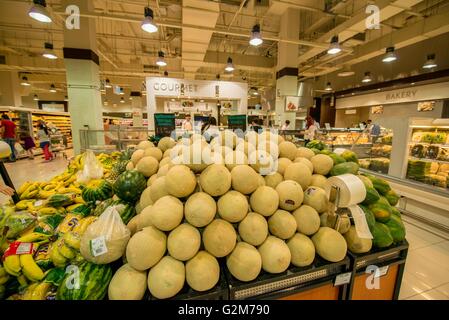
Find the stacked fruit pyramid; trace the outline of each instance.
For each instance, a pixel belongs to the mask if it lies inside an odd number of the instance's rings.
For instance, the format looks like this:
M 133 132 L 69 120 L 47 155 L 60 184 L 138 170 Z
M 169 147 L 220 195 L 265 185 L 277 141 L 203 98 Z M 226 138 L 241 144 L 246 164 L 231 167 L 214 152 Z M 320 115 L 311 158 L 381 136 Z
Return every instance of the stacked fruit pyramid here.
M 173 298 L 187 287 L 197 292 L 205 292 L 215 287 L 220 279 L 220 268 L 226 268 L 238 281 L 251 282 L 263 273 L 280 274 L 292 266 L 306 267 L 313 264 L 317 255 L 330 262 L 338 262 L 345 258 L 348 249 L 356 253 L 365 253 L 374 248 L 385 248 L 404 239 L 405 235 L 399 212 L 394 206 L 399 198 L 384 181 L 372 176 L 359 174 L 356 156 L 350 151 L 337 155 L 325 149 L 324 145 L 314 142 L 312 148 L 298 147 L 274 133 L 266 132 L 259 134 L 249 131 L 242 139 L 227 129 L 209 143 L 199 134 L 176 141 L 168 137 L 160 140 L 156 148 L 151 141 L 141 141 L 135 151 L 112 156 L 104 179 L 94 180 L 85 185 L 73 185 L 82 191 L 76 195 L 59 193 L 32 207 L 14 213 L 14 208 L 4 206 L 1 218 L 17 215 L 27 215 L 29 222 L 14 233 L 6 236 L 6 244 L 2 252 L 10 248 L 13 243 L 31 243 L 28 257 L 5 254 L 4 267 L 1 272 L 5 299 L 104 299 L 142 299 L 148 292 L 153 299 Z M 331 189 L 329 177 L 342 174 L 353 174 L 364 182 L 366 197 L 361 205 L 374 240 L 360 238 L 349 218 L 335 230 L 327 211 Z M 108 221 L 108 234 L 104 243 L 106 248 L 97 256 L 90 248 L 98 239 L 87 236 L 99 231 L 97 223 L 110 213 L 111 207 L 120 214 L 120 221 Z M 122 224 L 126 224 L 127 234 L 115 242 L 108 235 L 122 229 Z M 42 272 L 27 272 L 23 266 L 32 259 Z M 39 205 L 55 208 L 63 212 L 39 214 Z M 76 270 L 78 286 L 71 285 L 73 278 L 72 270 Z

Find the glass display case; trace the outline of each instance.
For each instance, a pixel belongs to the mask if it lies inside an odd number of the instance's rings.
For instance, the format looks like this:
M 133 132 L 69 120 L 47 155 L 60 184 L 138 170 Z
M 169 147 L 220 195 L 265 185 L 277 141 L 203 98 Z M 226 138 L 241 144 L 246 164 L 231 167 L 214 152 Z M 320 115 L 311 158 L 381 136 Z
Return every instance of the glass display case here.
M 356 153 L 359 158 L 366 158 L 370 151 L 372 146 L 370 139 L 369 134 L 363 130 L 359 128 L 330 128 L 332 129 L 321 128 L 317 137 L 319 140 L 323 141 L 327 145 L 330 150 L 334 150 L 338 148 L 350 149 Z
M 412 130 L 411 140 L 409 144 L 409 153 L 406 178 L 446 189 L 449 187 L 449 126 L 414 126 Z
M 390 165 L 390 161 L 393 139 L 393 133 L 391 129 L 381 128 L 381 134 L 376 137 L 371 137 L 372 142 L 372 146 L 367 152 L 366 157 L 361 157 L 359 161 L 361 167 L 373 171 L 385 174 L 389 174 L 388 173 Z

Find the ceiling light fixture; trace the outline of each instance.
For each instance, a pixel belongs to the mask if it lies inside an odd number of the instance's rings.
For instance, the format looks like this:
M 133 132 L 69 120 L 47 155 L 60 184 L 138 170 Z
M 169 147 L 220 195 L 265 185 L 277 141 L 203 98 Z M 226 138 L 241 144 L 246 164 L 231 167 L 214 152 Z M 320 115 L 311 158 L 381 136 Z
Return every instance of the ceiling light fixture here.
M 28 86 L 32 85 L 28 82 L 28 78 L 25 76 L 23 76 L 22 79 L 21 85 L 24 86 Z
M 145 31 L 149 33 L 154 33 L 158 31 L 158 27 L 154 24 L 153 19 L 154 18 L 153 11 L 151 8 L 147 7 L 145 7 L 144 12 L 145 19 L 143 20 L 141 24 L 141 28 Z
M 28 15 L 32 18 L 40 22 L 49 23 L 53 22 L 49 14 L 46 9 L 46 1 L 44 0 L 33 0 L 34 5 L 29 9 Z
M 365 72 L 364 77 L 362 80 L 363 83 L 368 83 L 372 81 L 371 73 L 369 72 Z
M 39 99 L 37 94 L 35 94 L 33 98 L 34 101 L 38 101 Z
M 388 63 L 392 62 L 398 59 L 397 58 L 395 51 L 395 49 L 393 46 L 391 47 L 386 48 L 386 53 L 383 59 L 382 60 L 383 62 Z
M 123 97 L 121 97 L 120 103 L 125 103 L 125 101 Z
M 260 26 L 261 25 L 257 24 L 253 26 L 250 39 L 249 42 L 250 45 L 254 46 L 258 46 L 262 44 L 263 42 L 260 31 Z
M 134 99 L 130 96 L 129 99 L 131 101 Z
M 431 69 L 437 67 L 437 65 L 435 61 L 435 54 L 428 54 L 427 56 L 427 60 L 422 67 L 422 68 L 427 69 Z
M 327 53 L 332 55 L 337 54 L 340 52 L 341 52 L 340 44 L 339 43 L 338 36 L 333 36 L 331 40 L 329 49 L 328 49 Z
M 57 92 L 56 88 L 54 84 L 51 84 L 49 92 L 50 91 L 52 93 L 56 93 Z
M 58 58 L 53 49 L 54 48 L 52 43 L 47 43 L 47 41 L 44 45 L 44 49 L 45 47 L 43 54 L 42 54 L 45 58 L 54 60 Z
M 104 87 L 107 88 L 112 88 L 112 86 L 109 79 L 107 79 L 106 78 Z
M 64 99 L 64 101 L 66 101 L 67 103 L 68 99 L 68 96 L 66 95 Z
M 161 51 L 158 52 L 158 57 L 156 61 L 156 65 L 157 65 L 161 67 L 163 67 L 167 65 L 167 64 L 164 57 L 164 53 Z
M 333 90 L 330 82 L 327 82 L 326 86 L 324 90 L 327 91 L 332 91 Z
M 227 62 L 225 69 L 225 71 L 230 72 L 234 71 L 235 70 L 232 59 L 231 57 L 228 57 Z
M 340 72 L 337 74 L 339 78 L 340 77 L 348 77 L 354 75 L 355 73 L 354 71 L 347 69 L 345 70 L 344 70 Z
M 120 89 L 119 95 L 124 95 L 125 94 L 123 89 L 121 86 Z

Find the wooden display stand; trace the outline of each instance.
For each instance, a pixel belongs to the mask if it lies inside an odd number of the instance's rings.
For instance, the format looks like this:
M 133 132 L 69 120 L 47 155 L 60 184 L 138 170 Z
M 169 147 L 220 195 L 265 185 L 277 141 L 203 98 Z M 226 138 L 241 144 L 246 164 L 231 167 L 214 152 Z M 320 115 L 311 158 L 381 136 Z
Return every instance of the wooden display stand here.
M 408 245 L 407 240 L 400 244 L 389 248 L 385 250 L 381 250 L 364 254 L 355 254 L 348 252 L 351 261 L 352 275 L 351 284 L 348 291 L 347 299 L 354 300 L 398 300 L 408 249 Z M 373 272 L 366 272 L 368 266 L 378 266 L 380 277 L 377 278 L 377 286 L 374 286 Z

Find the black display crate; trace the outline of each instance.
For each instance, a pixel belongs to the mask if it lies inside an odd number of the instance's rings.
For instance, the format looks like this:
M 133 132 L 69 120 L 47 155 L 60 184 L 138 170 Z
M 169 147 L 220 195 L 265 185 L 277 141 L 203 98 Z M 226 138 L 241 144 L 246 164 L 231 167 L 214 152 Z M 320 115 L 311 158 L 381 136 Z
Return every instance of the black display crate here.
M 368 266 L 375 266 L 380 268 L 398 265 L 398 269 L 394 289 L 393 298 L 394 300 L 398 299 L 406 260 L 409 246 L 408 242 L 405 240 L 400 243 L 395 244 L 387 248 L 379 249 L 374 249 L 367 253 L 361 254 L 356 254 L 349 251 L 347 255 L 350 258 L 352 274 L 351 279 L 351 284 L 347 293 L 346 299 L 353 299 L 354 283 L 355 277 L 365 274 Z
M 331 263 L 322 259 L 317 257 L 311 266 L 303 267 L 291 267 L 286 271 L 280 274 L 270 274 L 263 271 L 256 279 L 250 282 L 242 282 L 233 277 L 227 269 L 225 270 L 229 291 L 229 300 L 259 299 L 277 299 L 324 285 L 335 281 L 336 276 L 350 271 L 350 261 L 348 257 L 337 263 Z M 348 284 L 342 284 L 339 293 L 339 299 L 345 299 Z

